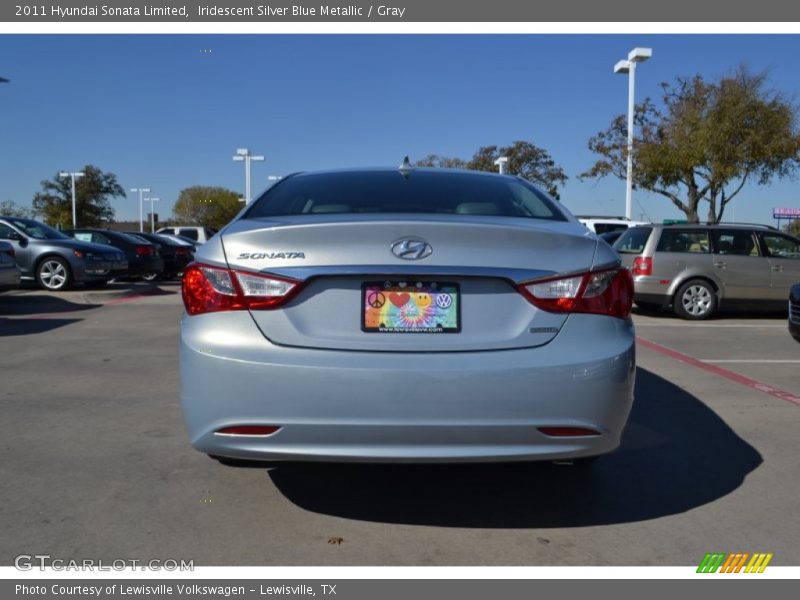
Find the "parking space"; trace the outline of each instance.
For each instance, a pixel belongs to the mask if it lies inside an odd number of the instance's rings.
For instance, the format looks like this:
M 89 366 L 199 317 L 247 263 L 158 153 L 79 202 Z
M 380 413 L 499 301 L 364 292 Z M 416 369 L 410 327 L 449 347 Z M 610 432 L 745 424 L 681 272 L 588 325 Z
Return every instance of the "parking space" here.
M 800 346 L 788 336 L 784 317 L 771 315 L 726 316 L 696 325 L 665 315 L 634 315 L 640 342 L 635 407 L 620 450 L 584 469 L 549 465 L 419 466 L 298 466 L 274 468 L 226 468 L 189 448 L 178 402 L 178 325 L 182 309 L 178 285 L 135 285 L 96 292 L 80 291 L 49 295 L 30 289 L 0 295 L 0 364 L 3 417 L 0 421 L 0 476 L 7 484 L 0 487 L 0 564 L 10 564 L 18 553 L 48 553 L 55 557 L 183 557 L 200 564 L 395 565 L 525 564 L 536 565 L 695 565 L 708 550 L 774 552 L 773 564 L 797 564 L 800 527 L 796 516 L 796 452 L 800 405 L 742 382 L 744 378 L 784 392 L 800 393 Z

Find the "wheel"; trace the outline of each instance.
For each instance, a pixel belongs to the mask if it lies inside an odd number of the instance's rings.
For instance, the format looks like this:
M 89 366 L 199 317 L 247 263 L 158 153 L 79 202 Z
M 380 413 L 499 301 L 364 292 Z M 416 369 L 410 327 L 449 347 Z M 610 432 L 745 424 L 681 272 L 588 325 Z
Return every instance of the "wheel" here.
M 716 293 L 711 284 L 704 280 L 696 279 L 685 282 L 680 288 L 675 295 L 674 302 L 674 310 L 676 315 L 682 318 L 692 320 L 698 320 L 707 319 L 715 312 L 717 304 L 717 298 Z
M 72 277 L 68 263 L 63 258 L 53 256 L 51 257 L 46 257 L 39 265 L 36 272 L 36 280 L 43 289 L 50 291 L 60 291 L 70 288 Z

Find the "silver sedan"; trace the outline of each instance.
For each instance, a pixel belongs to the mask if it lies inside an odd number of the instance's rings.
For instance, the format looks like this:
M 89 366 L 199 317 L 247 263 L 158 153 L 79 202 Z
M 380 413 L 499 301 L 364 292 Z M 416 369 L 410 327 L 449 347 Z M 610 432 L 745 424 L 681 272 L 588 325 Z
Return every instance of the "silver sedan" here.
M 630 315 L 633 288 L 629 270 L 620 267 L 619 255 L 548 195 L 521 178 L 468 171 L 404 168 L 301 173 L 284 178 L 256 200 L 219 234 L 197 250 L 196 262 L 185 270 L 182 292 L 186 310 L 182 320 L 180 349 L 181 399 L 191 443 L 199 450 L 221 459 L 384 462 L 432 462 L 582 459 L 610 452 L 618 446 L 632 405 L 635 364 L 634 333 Z

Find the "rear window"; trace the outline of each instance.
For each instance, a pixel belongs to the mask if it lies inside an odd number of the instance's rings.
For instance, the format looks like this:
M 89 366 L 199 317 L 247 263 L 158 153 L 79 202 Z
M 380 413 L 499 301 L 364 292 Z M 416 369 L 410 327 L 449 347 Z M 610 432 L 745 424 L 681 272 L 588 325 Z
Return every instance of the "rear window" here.
M 522 180 L 467 172 L 412 171 L 407 177 L 396 171 L 361 171 L 312 174 L 285 178 L 262 194 L 247 212 L 246 217 L 264 217 L 288 215 L 348 213 L 370 214 L 379 213 L 408 213 L 473 215 L 518 217 L 566 221 L 566 217 L 556 206 L 557 202 L 538 189 Z
M 594 229 L 597 234 L 602 234 L 612 232 L 621 231 L 626 229 L 629 227 L 625 224 L 615 223 L 594 223 Z
M 617 252 L 627 254 L 640 254 L 642 253 L 652 231 L 651 227 L 633 227 L 622 233 L 618 240 L 613 245 Z
M 709 253 L 709 240 L 707 231 L 687 231 L 663 229 L 656 251 L 661 252 L 692 253 Z
M 198 230 L 192 229 L 183 228 L 179 230 L 179 235 L 197 241 L 199 237 Z

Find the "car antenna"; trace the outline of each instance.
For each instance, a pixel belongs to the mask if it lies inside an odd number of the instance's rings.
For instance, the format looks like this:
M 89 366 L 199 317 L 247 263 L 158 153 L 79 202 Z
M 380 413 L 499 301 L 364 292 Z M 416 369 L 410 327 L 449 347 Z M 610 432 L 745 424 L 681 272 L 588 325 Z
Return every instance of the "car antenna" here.
M 410 161 L 408 156 L 405 156 L 403 162 L 398 168 L 399 172 L 405 177 L 406 177 L 412 173 L 414 168 Z

